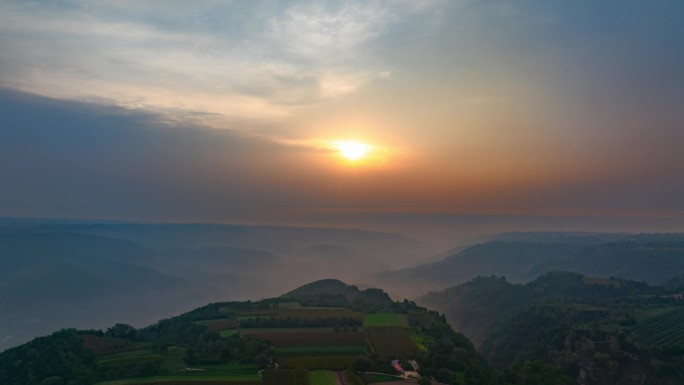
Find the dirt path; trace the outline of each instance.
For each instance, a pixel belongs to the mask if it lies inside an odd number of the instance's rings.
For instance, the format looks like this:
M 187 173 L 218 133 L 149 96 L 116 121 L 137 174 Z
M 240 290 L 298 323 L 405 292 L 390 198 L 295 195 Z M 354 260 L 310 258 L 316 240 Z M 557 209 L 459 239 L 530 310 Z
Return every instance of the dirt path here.
M 344 372 L 335 372 L 335 376 L 337 383 L 337 385 L 347 385 L 347 382 L 344 375 Z

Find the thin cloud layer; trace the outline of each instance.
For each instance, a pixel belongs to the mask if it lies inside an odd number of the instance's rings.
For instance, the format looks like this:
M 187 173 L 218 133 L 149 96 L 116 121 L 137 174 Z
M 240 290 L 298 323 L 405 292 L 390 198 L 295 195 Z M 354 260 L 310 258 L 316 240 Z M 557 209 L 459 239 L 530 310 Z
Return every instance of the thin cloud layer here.
M 50 96 L 77 99 L 102 99 L 127 107 L 174 109 L 217 113 L 228 117 L 279 118 L 290 115 L 295 107 L 309 105 L 323 99 L 351 93 L 388 70 L 366 53 L 373 40 L 387 32 L 388 26 L 425 9 L 409 3 L 373 2 L 226 2 L 102 2 L 74 1 L 54 3 L 9 1 L 0 4 L 0 46 L 3 52 L 0 79 L 6 85 Z
M 620 1 L 593 3 L 557 1 L 245 1 L 241 2 L 111 1 L 0 1 L 0 79 L 4 104 L 0 118 L 0 169 L 6 186 L 0 193 L 1 215 L 51 215 L 157 219 L 268 222 L 269 214 L 284 212 L 277 221 L 307 220 L 341 218 L 342 211 L 401 215 L 539 213 L 592 213 L 652 217 L 683 211 L 684 135 L 684 26 L 680 19 L 684 6 L 676 0 L 651 3 Z M 330 144 L 339 141 L 367 143 L 380 153 L 373 162 L 344 162 Z

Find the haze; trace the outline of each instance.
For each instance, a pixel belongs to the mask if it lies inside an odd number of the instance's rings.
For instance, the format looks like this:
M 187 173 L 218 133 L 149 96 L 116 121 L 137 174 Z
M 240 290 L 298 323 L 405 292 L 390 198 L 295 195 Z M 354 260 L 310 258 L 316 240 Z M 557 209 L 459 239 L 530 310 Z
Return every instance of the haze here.
M 136 309 L 148 309 L 158 292 L 189 293 L 187 297 L 124 321 L 140 324 L 213 300 L 275 295 L 312 279 L 335 275 L 362 284 L 374 279 L 372 274 L 433 260 L 452 247 L 472 244 L 482 236 L 507 231 L 684 232 L 684 27 L 681 1 L 413 1 L 143 1 L 0 1 L 0 213 L 2 229 L 76 233 L 105 239 L 76 238 L 76 244 L 130 242 L 116 246 L 142 255 L 132 266 L 116 266 L 138 278 L 152 273 L 160 285 L 147 298 L 132 290 Z M 195 223 L 294 226 L 277 237 L 243 239 L 229 226 L 230 243 L 179 232 L 179 239 L 159 241 L 132 223 Z M 234 281 L 219 279 L 207 264 L 190 273 L 182 259 L 191 249 L 211 260 L 214 247 L 247 248 L 218 252 L 257 255 L 262 267 L 288 259 L 292 275 L 277 282 L 277 268 L 254 281 L 254 271 L 242 266 L 226 268 Z M 82 327 L 111 325 L 111 309 L 123 303 L 95 300 L 99 316 Z M 318 230 L 342 228 L 398 233 L 335 233 L 327 240 L 313 239 Z M 78 272 L 96 283 L 111 265 L 98 263 Z M 56 250 L 58 264 L 15 279 L 20 283 L 65 268 Z M 30 302 L 27 312 L 5 320 L 7 326 L 29 322 L 38 304 Z M 57 321 L 33 329 L 21 338 L 55 329 Z M 21 292 L 8 279 L 0 288 L 13 295 Z M 366 234 L 374 240 L 360 246 L 351 234 Z M 116 292 L 127 280 L 101 290 Z M 365 260 L 361 272 L 351 262 Z M 55 282 L 71 282 L 67 273 Z

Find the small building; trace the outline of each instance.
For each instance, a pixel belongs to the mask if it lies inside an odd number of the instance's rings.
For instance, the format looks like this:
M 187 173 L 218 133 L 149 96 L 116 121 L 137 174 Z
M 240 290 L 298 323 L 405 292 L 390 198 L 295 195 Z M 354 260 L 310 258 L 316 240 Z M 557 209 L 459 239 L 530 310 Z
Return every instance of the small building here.
M 405 372 L 401 365 L 400 366 L 399 360 L 392 360 L 391 362 L 392 366 L 397 372 L 398 374 L 403 376 L 404 372 Z

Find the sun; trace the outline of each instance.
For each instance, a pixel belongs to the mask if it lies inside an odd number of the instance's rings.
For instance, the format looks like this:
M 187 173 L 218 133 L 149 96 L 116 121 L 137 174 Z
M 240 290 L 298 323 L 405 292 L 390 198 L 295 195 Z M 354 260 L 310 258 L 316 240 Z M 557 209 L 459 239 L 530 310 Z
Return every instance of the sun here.
M 364 143 L 353 141 L 335 141 L 331 143 L 335 149 L 339 152 L 341 156 L 348 160 L 353 162 L 361 160 L 373 151 L 373 146 Z

